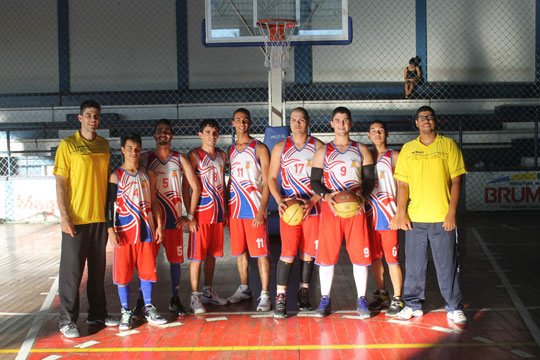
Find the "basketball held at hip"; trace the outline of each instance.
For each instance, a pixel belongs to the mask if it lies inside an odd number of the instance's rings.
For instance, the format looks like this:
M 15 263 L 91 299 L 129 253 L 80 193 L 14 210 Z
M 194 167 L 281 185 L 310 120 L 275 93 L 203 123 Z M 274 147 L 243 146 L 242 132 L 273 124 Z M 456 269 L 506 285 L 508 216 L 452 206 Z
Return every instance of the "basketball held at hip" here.
M 304 208 L 305 205 L 303 201 L 296 199 L 292 199 L 287 201 L 286 200 L 287 209 L 283 212 L 282 219 L 287 225 L 294 226 L 300 225 L 303 222 Z

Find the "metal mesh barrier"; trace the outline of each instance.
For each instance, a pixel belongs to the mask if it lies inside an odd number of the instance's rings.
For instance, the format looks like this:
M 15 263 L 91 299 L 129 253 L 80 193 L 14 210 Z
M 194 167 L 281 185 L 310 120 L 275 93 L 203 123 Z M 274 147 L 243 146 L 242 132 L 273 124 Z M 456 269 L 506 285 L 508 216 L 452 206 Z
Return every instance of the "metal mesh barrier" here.
M 235 108 L 246 107 L 251 111 L 254 122 L 252 133 L 261 138 L 268 123 L 268 73 L 259 47 L 204 47 L 201 42 L 201 22 L 205 14 L 204 3 L 199 0 L 162 0 L 150 3 L 142 0 L 123 2 L 68 0 L 6 1 L 0 16 L 0 86 L 0 191 L 5 194 L 0 209 L 0 219 L 16 220 L 14 208 L 27 201 L 13 190 L 20 181 L 42 179 L 52 176 L 55 152 L 60 140 L 78 130 L 78 106 L 83 100 L 94 99 L 103 105 L 100 133 L 111 141 L 113 168 L 120 166 L 119 136 L 134 131 L 142 134 L 144 149 L 154 148 L 153 127 L 159 118 L 173 119 L 175 139 L 172 146 L 184 153 L 199 144 L 198 125 L 201 119 L 214 118 L 222 125 L 220 146 L 225 147 L 234 140 L 230 119 Z M 462 148 L 468 171 L 467 182 L 479 184 L 503 174 L 525 174 L 538 187 L 539 161 L 538 123 L 540 116 L 540 60 L 536 2 L 532 0 L 458 1 L 429 0 L 417 1 L 380 0 L 376 1 L 349 1 L 349 15 L 353 20 L 353 43 L 346 46 L 297 46 L 290 51 L 290 64 L 284 75 L 284 101 L 287 118 L 294 107 L 303 106 L 309 111 L 312 121 L 311 132 L 325 141 L 331 139 L 330 114 L 337 105 L 350 107 L 355 122 L 353 138 L 368 144 L 366 134 L 370 121 L 383 119 L 388 125 L 390 146 L 397 149 L 418 135 L 413 116 L 418 106 L 429 105 L 436 109 L 439 131 L 455 139 Z M 405 68 L 416 55 L 422 75 L 409 98 L 405 98 L 404 88 Z M 530 198 L 540 204 L 540 196 L 533 186 Z M 474 202 L 482 200 L 467 197 L 467 208 L 476 209 Z M 501 200 L 499 194 L 489 201 Z

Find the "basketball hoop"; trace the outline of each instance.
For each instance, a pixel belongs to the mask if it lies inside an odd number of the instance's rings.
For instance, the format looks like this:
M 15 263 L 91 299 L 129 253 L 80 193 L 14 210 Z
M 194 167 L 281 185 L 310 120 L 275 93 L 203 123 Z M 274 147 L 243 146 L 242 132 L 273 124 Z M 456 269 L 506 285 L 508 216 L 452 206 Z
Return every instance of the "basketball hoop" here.
M 261 34 L 265 39 L 265 66 L 272 68 L 286 68 L 288 65 L 290 46 L 290 42 L 296 25 L 296 21 L 288 19 L 264 19 L 257 22 Z

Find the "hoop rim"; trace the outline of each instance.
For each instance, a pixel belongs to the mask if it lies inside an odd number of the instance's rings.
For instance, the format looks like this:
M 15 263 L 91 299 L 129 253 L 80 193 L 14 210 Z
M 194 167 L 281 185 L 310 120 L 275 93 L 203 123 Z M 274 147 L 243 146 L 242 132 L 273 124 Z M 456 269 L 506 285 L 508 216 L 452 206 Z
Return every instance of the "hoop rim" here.
M 284 26 L 286 28 L 292 28 L 296 26 L 297 22 L 292 19 L 288 19 L 276 18 L 274 19 L 262 19 L 257 21 L 257 25 L 259 26 L 263 26 L 268 28 L 280 26 Z

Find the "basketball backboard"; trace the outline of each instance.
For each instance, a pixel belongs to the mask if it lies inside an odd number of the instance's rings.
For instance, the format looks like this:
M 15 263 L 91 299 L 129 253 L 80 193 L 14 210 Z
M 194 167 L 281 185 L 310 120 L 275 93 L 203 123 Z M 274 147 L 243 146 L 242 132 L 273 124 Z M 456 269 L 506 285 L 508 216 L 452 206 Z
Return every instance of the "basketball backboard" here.
M 264 41 L 257 26 L 257 21 L 265 19 L 288 19 L 295 20 L 297 24 L 290 45 L 327 45 L 350 44 L 352 40 L 352 21 L 348 16 L 348 0 L 205 0 L 205 17 L 202 28 L 202 38 L 204 46 L 262 46 Z

